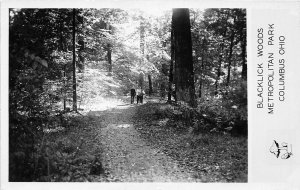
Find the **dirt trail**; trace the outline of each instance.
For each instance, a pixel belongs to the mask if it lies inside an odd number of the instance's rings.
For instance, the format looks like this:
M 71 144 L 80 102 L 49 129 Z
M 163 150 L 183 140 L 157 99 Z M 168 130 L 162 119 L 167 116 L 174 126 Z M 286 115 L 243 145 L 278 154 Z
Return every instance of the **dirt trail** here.
M 190 172 L 186 171 L 177 164 L 175 160 L 172 159 L 164 153 L 157 149 L 153 148 L 150 144 L 140 137 L 139 133 L 135 129 L 137 124 L 132 117 L 137 114 L 136 109 L 137 105 L 121 104 L 114 108 L 100 112 L 94 111 L 87 114 L 94 119 L 96 119 L 95 132 L 100 134 L 96 137 L 102 148 L 101 156 L 102 154 L 102 160 L 105 170 L 109 171 L 109 175 L 114 177 L 115 181 L 134 182 L 141 182 L 145 181 L 150 182 L 154 181 L 157 182 L 168 182 L 172 181 L 175 182 L 179 181 L 180 182 L 195 181 Z

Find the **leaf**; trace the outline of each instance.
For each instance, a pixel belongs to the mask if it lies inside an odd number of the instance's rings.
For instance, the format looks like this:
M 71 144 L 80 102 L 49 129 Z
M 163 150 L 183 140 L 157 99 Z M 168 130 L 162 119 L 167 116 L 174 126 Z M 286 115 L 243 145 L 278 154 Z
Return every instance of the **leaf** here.
M 45 67 L 48 67 L 47 61 L 43 59 L 38 56 L 37 55 L 34 59 L 35 61 L 39 63 Z
M 42 59 L 40 62 L 42 65 L 48 68 L 48 64 L 46 60 Z

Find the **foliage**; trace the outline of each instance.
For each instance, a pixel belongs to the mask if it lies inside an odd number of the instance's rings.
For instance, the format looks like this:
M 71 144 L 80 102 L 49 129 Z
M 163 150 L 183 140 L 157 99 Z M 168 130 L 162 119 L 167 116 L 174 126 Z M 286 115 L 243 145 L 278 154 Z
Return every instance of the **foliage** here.
M 203 12 L 193 8 L 191 11 L 192 34 L 193 42 L 194 58 L 196 89 L 199 93 L 199 97 L 202 98 L 208 97 L 229 85 L 234 88 L 242 82 L 242 69 L 245 56 L 242 52 L 242 46 L 246 40 L 245 36 L 246 22 L 245 18 L 246 14 L 244 9 L 207 9 Z M 233 35 L 233 40 L 231 43 L 231 39 Z
M 90 125 L 92 121 L 84 121 L 75 113 L 69 114 L 72 103 L 72 72 L 73 52 L 72 35 L 73 9 L 10 9 L 9 32 L 9 153 L 10 181 L 91 181 L 87 175 L 89 166 L 98 156 L 86 154 L 82 151 L 86 145 L 86 140 L 93 137 L 86 136 L 84 140 L 80 140 L 85 125 Z M 76 72 L 79 106 L 85 113 L 92 109 L 101 109 L 107 106 L 103 103 L 111 104 L 110 108 L 119 104 L 119 99 L 125 99 L 131 88 L 143 87 L 145 91 L 149 92 L 148 75 L 151 75 L 154 95 L 160 95 L 162 101 L 165 97 L 169 80 L 171 56 L 171 9 L 160 15 L 153 15 L 137 10 L 105 9 L 76 9 L 75 21 L 76 35 L 75 52 L 77 68 Z M 243 52 L 246 37 L 245 30 L 245 12 L 241 9 L 208 9 L 203 12 L 195 9 L 190 9 L 190 17 L 192 26 L 193 56 L 196 89 L 199 93 L 198 108 L 191 108 L 183 102 L 178 102 L 174 105 L 156 106 L 146 111 L 156 119 L 170 118 L 166 123 L 179 131 L 192 131 L 195 135 L 198 129 L 208 132 L 217 127 L 222 133 L 227 126 L 243 126 L 247 119 L 247 90 L 246 83 L 241 75 L 245 60 Z M 231 36 L 234 32 L 234 37 L 231 49 Z M 144 39 L 141 40 L 141 29 L 144 33 Z M 229 83 L 225 78 L 231 73 Z M 104 101 L 108 96 L 112 96 L 109 100 Z M 141 42 L 144 43 L 142 52 Z M 78 128 L 79 134 L 74 133 Z M 111 68 L 113 72 L 107 73 Z M 216 91 L 219 95 L 214 97 Z M 117 96 L 118 100 L 113 99 Z
M 18 171 L 13 172 L 16 176 L 11 175 L 11 180 L 31 180 L 35 178 L 37 165 L 33 154 L 38 152 L 38 144 L 43 140 L 43 130 L 48 128 L 55 127 L 51 122 L 52 117 L 59 114 L 61 111 L 57 105 L 61 100 L 64 95 L 63 91 L 67 91 L 67 78 L 62 77 L 62 70 L 68 65 L 69 61 L 67 49 L 69 45 L 70 39 L 69 28 L 71 11 L 66 9 L 61 10 L 53 9 L 23 9 L 19 10 L 11 9 L 9 33 L 10 38 L 9 55 L 9 74 L 10 78 L 9 85 L 9 103 L 10 125 L 9 135 L 10 141 L 9 145 L 10 155 L 14 155 L 21 152 L 25 153 L 25 158 L 23 159 L 24 165 L 18 164 L 18 159 L 14 162 L 14 156 L 10 157 L 10 165 Z M 64 71 L 68 73 L 68 66 Z
M 201 179 L 202 182 L 247 182 L 247 141 L 245 137 L 233 137 L 227 134 L 219 133 L 211 133 L 202 131 L 201 133 L 196 134 L 192 126 L 189 124 L 187 119 L 191 117 L 191 109 L 186 106 L 178 106 L 174 105 L 149 103 L 142 106 L 138 107 L 139 117 L 136 118 L 137 120 L 136 128 L 144 139 L 145 139 L 153 146 L 174 159 L 184 168 L 185 168 L 192 172 L 195 179 Z

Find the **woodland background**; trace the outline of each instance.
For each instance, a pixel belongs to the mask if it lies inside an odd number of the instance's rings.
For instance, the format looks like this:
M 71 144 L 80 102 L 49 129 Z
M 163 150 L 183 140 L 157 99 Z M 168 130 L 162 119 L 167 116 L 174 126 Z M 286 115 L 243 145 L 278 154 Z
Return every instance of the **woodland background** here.
M 205 181 L 247 181 L 247 83 L 246 38 L 246 9 L 174 9 L 155 14 L 138 10 L 106 9 L 10 9 L 9 35 L 9 181 L 94 181 L 79 167 L 92 167 L 97 156 L 79 156 L 84 142 L 77 139 L 93 137 L 83 137 L 81 130 L 91 123 L 86 115 L 89 111 L 107 109 L 119 104 L 119 100 L 129 103 L 129 93 L 131 88 L 140 88 L 145 90 L 147 103 L 136 108 L 139 117 L 135 119 L 148 118 L 142 125 L 144 127 L 152 121 L 164 118 L 168 119 L 166 126 L 181 134 L 188 134 L 184 139 L 191 144 L 188 148 L 179 147 L 181 142 L 173 142 L 172 146 L 161 145 L 164 149 L 171 150 L 168 154 L 175 159 L 189 158 L 183 164 L 200 172 L 199 161 L 191 162 L 195 155 L 204 155 L 202 147 L 209 146 L 207 153 L 215 158 L 200 157 L 208 162 L 204 173 L 214 173 L 215 178 L 210 177 Z M 161 138 L 168 142 L 165 136 L 159 136 L 166 131 L 152 131 L 148 128 L 140 128 L 140 133 L 147 136 L 143 137 L 153 143 Z M 226 166 L 222 171 L 218 169 L 212 170 L 210 166 L 217 161 Z M 220 153 L 216 149 L 225 150 L 225 146 L 232 150 Z M 75 165 L 79 168 L 71 169 Z M 194 178 L 201 178 L 199 174 Z M 218 156 L 221 160 L 215 160 Z

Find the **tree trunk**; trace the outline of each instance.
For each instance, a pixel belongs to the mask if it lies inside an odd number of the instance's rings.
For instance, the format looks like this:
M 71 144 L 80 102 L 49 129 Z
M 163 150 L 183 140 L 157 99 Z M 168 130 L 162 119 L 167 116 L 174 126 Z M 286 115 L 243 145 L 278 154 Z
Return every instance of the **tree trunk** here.
M 64 79 L 63 80 L 63 93 L 62 91 L 63 95 L 63 110 L 66 111 L 66 80 L 65 82 L 66 76 L 66 64 L 65 62 L 63 69 L 63 75 Z M 60 47 L 60 51 L 63 52 L 64 50 L 63 35 L 63 22 L 62 13 L 60 13 L 60 41 L 59 39 Z
M 148 76 L 149 86 L 149 96 L 151 96 L 153 92 L 152 81 L 150 73 Z
M 144 88 L 143 89 L 144 85 L 144 74 L 141 72 L 139 75 L 138 84 L 142 91 Z
M 84 32 L 80 34 L 82 34 L 83 35 L 78 35 L 78 42 L 79 46 L 78 57 L 79 58 L 78 67 L 79 72 L 82 73 L 84 70 L 84 65 L 85 59 L 83 54 L 85 46 L 84 37 Z M 84 27 L 84 19 L 82 15 L 78 14 L 77 15 L 77 22 L 79 22 L 82 27 L 83 29 Z
M 220 50 L 219 63 L 217 73 L 217 78 L 215 84 L 215 95 L 219 94 L 218 93 L 218 84 L 220 79 L 221 73 L 222 64 L 223 58 L 223 54 L 225 39 L 227 31 L 227 26 L 224 27 L 223 35 L 223 39 L 221 44 L 220 45 Z M 226 20 L 228 20 L 229 15 L 227 13 L 227 17 Z
M 220 52 L 223 52 L 223 46 L 224 46 L 222 42 L 220 49 L 219 63 L 217 73 L 217 78 L 215 82 L 215 95 L 219 94 L 218 93 L 218 86 L 221 73 L 222 61 L 222 53 Z
M 108 64 L 108 71 L 110 75 L 112 72 L 112 64 L 111 53 L 112 55 L 111 45 L 109 42 L 107 45 L 107 57 L 109 66 Z
M 204 37 L 202 44 L 202 53 L 201 57 L 202 55 L 200 73 L 199 90 L 199 98 L 202 98 L 202 93 L 203 81 L 203 77 L 204 63 L 206 51 L 207 40 Z M 204 51 L 205 49 L 205 53 Z
M 199 87 L 199 98 L 202 98 L 202 93 L 203 79 L 203 73 L 204 63 L 203 58 L 202 56 L 201 70 L 200 76 Z
M 80 74 L 82 71 L 83 73 L 84 68 L 84 64 L 85 60 L 83 55 L 84 47 L 84 41 L 82 36 L 82 39 L 78 41 L 80 47 L 79 48 L 78 57 L 79 55 L 79 62 L 78 66 Z
M 199 98 L 202 98 L 202 90 L 203 82 L 201 78 L 200 80 L 199 84 L 200 82 L 199 87 Z
M 235 34 L 233 30 L 230 38 L 230 47 L 228 59 L 228 68 L 227 81 L 226 85 L 229 86 L 230 80 L 231 65 L 232 61 L 232 56 L 233 48 L 234 42 L 233 44 L 234 40 L 234 36 Z
M 141 68 L 144 64 L 144 55 L 145 47 L 144 49 L 145 39 L 145 29 L 144 22 L 143 18 L 141 18 L 140 25 L 140 54 L 141 58 L 140 59 L 140 66 Z M 144 74 L 142 73 L 140 73 L 139 78 L 139 83 L 141 90 L 143 90 L 144 84 Z
M 141 18 L 142 20 L 140 22 L 140 56 L 141 54 L 140 62 L 141 67 L 144 63 L 144 59 L 145 45 L 145 27 L 143 18 Z
M 75 27 L 76 29 L 76 23 L 75 19 L 76 15 L 75 9 L 73 9 L 73 31 L 72 35 L 73 39 L 73 111 L 76 111 L 77 113 L 77 100 L 76 83 L 76 46 L 75 42 L 76 38 L 75 33 L 76 35 Z
M 242 59 L 242 78 L 243 80 L 247 80 L 247 71 L 246 56 L 246 34 L 243 34 L 243 29 L 241 29 L 240 32 L 241 39 L 241 43 L 242 55 L 241 53 Z
M 173 72 L 174 58 L 175 55 L 174 42 L 175 44 L 174 39 L 173 23 L 172 21 L 171 37 L 171 58 L 170 63 L 169 74 L 168 91 L 168 102 L 171 102 L 173 91 L 172 87 L 173 83 L 173 74 L 174 70 Z M 175 97 L 175 101 L 177 101 L 176 96 Z
M 192 49 L 191 32 L 191 28 L 189 16 L 189 9 L 185 8 L 177 8 L 173 9 L 172 20 L 173 24 L 175 47 L 175 62 L 176 92 L 176 96 L 177 100 L 187 102 L 190 106 L 195 107 L 196 105 L 195 97 L 194 78 L 193 68 Z
M 112 47 L 111 43 L 108 42 L 107 45 L 107 53 L 108 69 L 108 75 L 111 75 L 112 73 Z M 105 27 L 106 27 L 105 29 L 109 31 L 109 34 L 112 34 L 112 28 L 110 24 L 109 23 L 105 23 Z
M 63 103 L 64 111 L 66 111 L 66 103 L 67 91 L 66 87 L 67 89 L 66 84 L 66 77 L 67 79 L 66 74 L 66 63 L 64 66 L 63 76 L 64 78 L 63 82 L 64 88 Z

